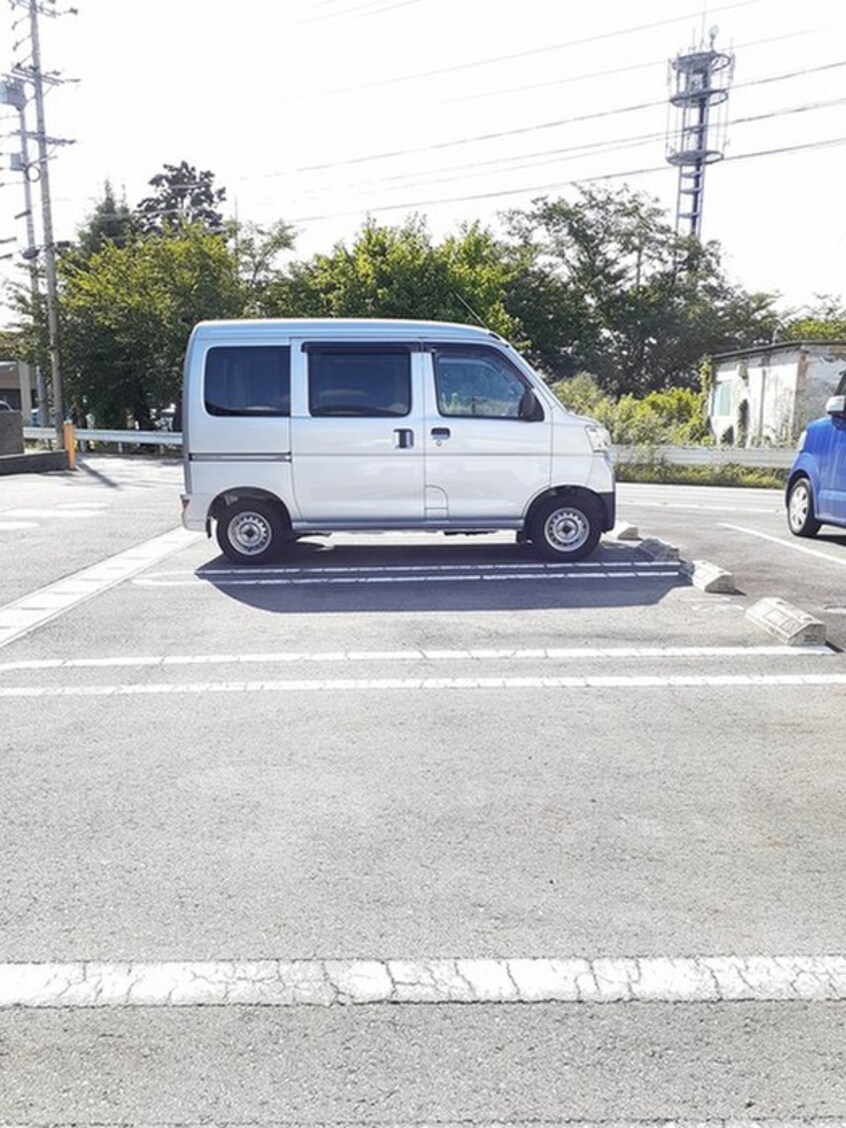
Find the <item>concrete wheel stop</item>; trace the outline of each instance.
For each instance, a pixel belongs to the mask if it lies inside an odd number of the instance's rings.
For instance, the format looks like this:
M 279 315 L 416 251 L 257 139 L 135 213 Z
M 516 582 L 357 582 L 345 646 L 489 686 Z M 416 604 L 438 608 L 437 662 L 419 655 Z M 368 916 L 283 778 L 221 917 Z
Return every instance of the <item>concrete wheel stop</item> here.
M 826 631 L 824 623 L 807 613 L 776 597 L 768 597 L 757 602 L 745 612 L 747 618 L 783 644 L 791 646 L 817 645 L 826 643 Z

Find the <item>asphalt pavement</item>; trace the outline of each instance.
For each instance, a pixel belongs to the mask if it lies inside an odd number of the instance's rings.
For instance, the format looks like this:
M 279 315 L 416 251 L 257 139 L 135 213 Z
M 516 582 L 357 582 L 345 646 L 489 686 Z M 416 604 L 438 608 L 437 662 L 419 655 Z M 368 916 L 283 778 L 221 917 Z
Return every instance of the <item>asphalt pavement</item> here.
M 682 561 L 648 556 L 638 540 L 607 539 L 589 562 L 545 565 L 510 537 L 349 536 L 300 542 L 277 566 L 234 568 L 201 536 L 174 535 L 180 469 L 173 462 L 90 457 L 82 474 L 5 479 L 0 496 L 0 713 L 0 1124 L 404 1124 L 714 1123 L 827 1124 L 846 1117 L 842 1040 L 846 994 L 842 920 L 846 780 L 837 715 L 846 685 L 840 600 L 846 538 L 791 543 L 777 493 L 621 485 L 619 518 L 680 547 Z M 788 599 L 824 617 L 831 646 L 784 647 L 745 614 L 764 595 Z M 711 595 L 695 588 L 682 562 L 699 557 L 731 570 L 737 589 Z

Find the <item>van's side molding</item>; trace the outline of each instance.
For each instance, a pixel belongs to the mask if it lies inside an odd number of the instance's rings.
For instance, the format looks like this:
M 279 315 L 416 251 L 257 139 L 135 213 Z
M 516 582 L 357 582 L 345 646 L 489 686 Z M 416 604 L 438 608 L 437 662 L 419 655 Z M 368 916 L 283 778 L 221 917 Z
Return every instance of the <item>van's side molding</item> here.
M 189 453 L 189 460 L 193 462 L 284 462 L 289 463 L 293 460 L 290 452 L 278 453 Z

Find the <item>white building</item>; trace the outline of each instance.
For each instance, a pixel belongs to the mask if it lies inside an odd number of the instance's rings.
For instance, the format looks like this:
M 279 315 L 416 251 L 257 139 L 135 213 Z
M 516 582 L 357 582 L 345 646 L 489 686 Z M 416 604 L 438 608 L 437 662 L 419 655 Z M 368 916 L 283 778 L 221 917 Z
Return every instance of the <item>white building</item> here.
M 846 341 L 825 342 L 783 342 L 713 356 L 714 376 L 709 405 L 709 420 L 712 433 L 717 441 L 739 446 L 792 445 L 808 422 L 823 415 L 825 403 L 846 370 Z

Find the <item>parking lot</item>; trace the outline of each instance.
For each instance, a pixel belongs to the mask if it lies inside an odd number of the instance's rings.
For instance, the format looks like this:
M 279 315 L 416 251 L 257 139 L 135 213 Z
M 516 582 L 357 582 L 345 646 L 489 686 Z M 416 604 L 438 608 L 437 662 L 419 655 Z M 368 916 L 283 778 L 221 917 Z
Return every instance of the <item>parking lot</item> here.
M 846 979 L 842 931 L 845 774 L 837 715 L 846 684 L 841 597 L 846 537 L 797 543 L 785 532 L 779 493 L 620 486 L 619 517 L 639 528 L 639 540 L 606 539 L 590 561 L 545 565 L 511 537 L 341 536 L 300 541 L 281 564 L 250 570 L 228 564 L 206 538 L 177 531 L 178 465 L 92 457 L 78 474 L 4 480 L 1 515 L 0 697 L 3 786 L 0 790 L 0 1123 L 478 1123 L 767 1120 L 812 1123 L 846 1115 L 841 1046 Z M 824 618 L 829 646 L 786 647 L 751 623 L 746 610 L 764 596 L 781 596 Z M 709 595 L 693 585 L 683 561 L 700 557 L 732 570 L 736 591 Z M 644 536 L 678 544 L 682 560 L 655 559 L 641 548 Z

